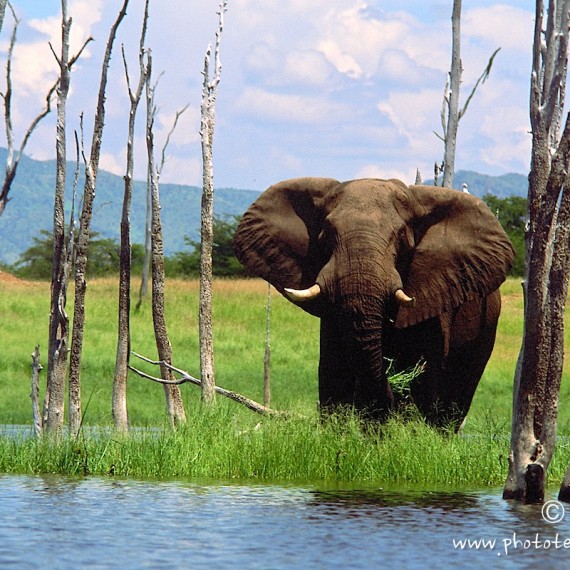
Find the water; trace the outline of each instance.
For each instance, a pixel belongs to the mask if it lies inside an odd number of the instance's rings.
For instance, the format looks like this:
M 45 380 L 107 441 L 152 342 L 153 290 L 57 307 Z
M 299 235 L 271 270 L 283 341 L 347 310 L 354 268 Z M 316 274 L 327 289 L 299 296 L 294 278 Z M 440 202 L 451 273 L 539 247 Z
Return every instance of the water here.
M 570 514 L 556 525 L 544 520 L 562 514 L 555 503 L 543 516 L 541 506 L 526 506 L 501 500 L 500 492 L 430 492 L 414 490 L 342 489 L 235 484 L 230 485 L 81 478 L 0 476 L 0 568 L 26 569 L 45 568 L 115 568 L 208 569 L 387 568 L 480 568 L 484 567 L 513 568 L 535 564 L 550 568 L 566 567 L 570 548 Z M 493 549 L 491 541 L 484 547 L 480 540 L 496 541 Z M 478 541 L 460 547 L 460 541 Z

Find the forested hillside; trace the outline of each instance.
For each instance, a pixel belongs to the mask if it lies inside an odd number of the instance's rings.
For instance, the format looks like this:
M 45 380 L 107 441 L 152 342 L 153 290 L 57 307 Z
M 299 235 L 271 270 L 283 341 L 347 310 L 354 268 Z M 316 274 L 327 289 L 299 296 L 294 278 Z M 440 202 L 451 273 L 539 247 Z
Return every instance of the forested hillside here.
M 55 161 L 37 161 L 24 156 L 21 161 L 11 194 L 12 199 L 0 219 L 0 263 L 14 264 L 22 253 L 31 246 L 33 237 L 39 235 L 41 230 L 51 230 L 54 193 Z M 199 237 L 201 189 L 193 186 L 162 184 L 160 188 L 165 255 L 188 249 L 184 241 L 184 235 L 195 240 Z M 119 239 L 119 228 L 124 184 L 122 177 L 100 170 L 98 179 L 92 227 L 92 231 L 105 238 Z M 519 173 L 495 177 L 464 171 L 457 171 L 455 178 L 456 185 L 460 187 L 463 182 L 467 183 L 470 192 L 480 197 L 489 192 L 501 198 L 512 195 L 526 196 L 527 178 Z M 218 188 L 215 193 L 214 208 L 216 217 L 242 214 L 259 193 L 253 190 L 226 188 Z M 146 182 L 139 181 L 134 184 L 131 219 L 133 243 L 144 243 L 145 201 Z M 69 163 L 68 186 L 66 206 L 69 213 L 71 205 L 73 175 L 75 164 Z M 5 164 L 6 150 L 0 147 L 0 164 Z M 78 194 L 82 192 L 84 182 L 80 179 Z
M 12 199 L 0 219 L 0 262 L 11 264 L 32 244 L 32 238 L 39 235 L 41 229 L 52 230 L 52 216 L 54 197 L 55 161 L 37 161 L 24 156 L 20 163 L 11 194 Z M 160 187 L 162 221 L 166 256 L 189 247 L 184 244 L 184 235 L 196 240 L 199 234 L 201 189 L 197 187 L 162 183 Z M 92 230 L 102 236 L 119 240 L 121 211 L 124 186 L 123 177 L 99 170 L 92 226 Z M 258 192 L 228 188 L 218 188 L 215 197 L 215 215 L 219 216 L 241 214 L 257 196 Z M 146 206 L 145 198 L 146 182 L 137 181 L 134 185 L 131 219 L 133 243 L 144 243 L 144 229 Z M 72 195 L 71 189 L 75 164 L 69 162 L 66 199 L 66 210 L 70 212 Z M 0 147 L 0 165 L 5 163 L 6 151 Z M 80 180 L 77 193 L 82 194 L 84 181 Z

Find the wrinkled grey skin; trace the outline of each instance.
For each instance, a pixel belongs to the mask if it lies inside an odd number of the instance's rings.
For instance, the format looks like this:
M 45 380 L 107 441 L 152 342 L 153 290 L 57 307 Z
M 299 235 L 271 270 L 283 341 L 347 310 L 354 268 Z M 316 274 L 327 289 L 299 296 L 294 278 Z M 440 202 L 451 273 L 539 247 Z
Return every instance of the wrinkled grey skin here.
M 386 375 L 388 359 L 400 370 L 414 366 L 420 359 L 426 360 L 425 372 L 412 384 L 411 397 L 423 415 L 434 425 L 458 427 L 466 416 L 476 388 L 492 350 L 500 307 L 499 288 L 514 260 L 513 248 L 495 217 L 481 200 L 465 193 L 432 186 L 408 186 L 397 180 L 368 179 L 342 182 L 326 178 L 298 178 L 277 183 L 260 195 L 243 216 L 233 241 L 237 258 L 254 274 L 264 278 L 289 299 L 286 288 L 301 290 L 317 284 L 321 289 L 319 297 L 294 303 L 321 319 L 319 378 L 319 401 L 324 412 L 349 404 L 368 418 L 383 419 L 396 403 Z M 397 304 L 394 294 L 401 288 L 414 303 Z

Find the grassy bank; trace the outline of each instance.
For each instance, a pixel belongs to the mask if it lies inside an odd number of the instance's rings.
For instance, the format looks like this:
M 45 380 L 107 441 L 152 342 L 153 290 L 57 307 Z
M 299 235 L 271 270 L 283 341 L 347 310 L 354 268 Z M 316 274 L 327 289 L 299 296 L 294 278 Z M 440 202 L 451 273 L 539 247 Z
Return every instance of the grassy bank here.
M 236 416 L 233 407 L 220 405 L 211 413 L 197 413 L 190 424 L 178 431 L 169 430 L 139 431 L 126 437 L 118 434 L 82 434 L 76 439 L 69 438 L 58 444 L 49 440 L 0 438 L 0 473 L 50 473 L 178 480 L 198 479 L 223 481 L 238 480 L 305 483 L 334 482 L 411 485 L 494 487 L 504 484 L 507 465 L 508 437 L 488 430 L 477 434 L 450 436 L 436 432 L 420 421 L 405 422 L 393 420 L 373 431 L 363 432 L 357 421 L 350 417 L 324 424 L 315 420 L 288 420 L 264 419 L 259 421 Z M 559 485 L 570 458 L 570 449 L 565 444 L 559 450 L 549 473 L 551 485 Z
M 512 380 L 522 332 L 522 296 L 519 282 L 511 280 L 503 286 L 503 311 L 495 350 L 478 390 L 462 436 L 443 436 L 417 421 L 406 424 L 395 420 L 374 433 L 363 433 L 354 419 L 323 424 L 316 416 L 318 345 L 318 322 L 274 294 L 272 305 L 272 406 L 302 414 L 305 419 L 281 420 L 261 418 L 220 397 L 212 413 L 201 410 L 197 388 L 185 384 L 182 389 L 190 423 L 180 430 L 140 431 L 127 438 L 111 433 L 94 437 L 86 435 L 58 444 L 30 439 L 0 438 L 0 473 L 67 473 L 126 476 L 145 478 L 206 478 L 227 479 L 360 481 L 452 485 L 503 485 L 505 476 L 512 401 Z M 3 275 L 0 279 L 0 327 L 3 343 L 0 371 L 0 423 L 30 424 L 30 355 L 35 345 L 40 344 L 44 366 L 49 305 L 49 284 L 21 282 Z M 216 281 L 214 295 L 217 384 L 261 401 L 262 391 L 266 284 L 256 281 Z M 83 374 L 83 400 L 86 426 L 111 426 L 111 394 L 116 342 L 117 288 L 116 280 L 98 280 L 89 284 Z M 193 281 L 171 280 L 167 282 L 167 319 L 176 365 L 198 375 L 199 365 L 197 327 L 198 285 Z M 131 375 L 128 391 L 130 421 L 135 426 L 165 426 L 164 396 L 160 386 Z M 132 347 L 136 352 L 156 357 L 149 302 L 132 315 Z M 549 474 L 558 484 L 570 459 L 570 451 L 563 438 Z M 559 430 L 563 435 L 570 435 L 567 381 L 562 384 Z

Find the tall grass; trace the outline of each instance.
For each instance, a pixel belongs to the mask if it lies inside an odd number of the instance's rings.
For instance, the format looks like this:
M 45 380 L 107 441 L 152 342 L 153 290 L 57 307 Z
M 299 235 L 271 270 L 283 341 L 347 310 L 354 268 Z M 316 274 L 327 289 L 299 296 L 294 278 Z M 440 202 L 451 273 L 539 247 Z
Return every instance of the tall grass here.
M 0 437 L 0 472 L 95 474 L 148 478 L 178 478 L 253 479 L 279 481 L 360 481 L 438 485 L 502 485 L 506 474 L 512 400 L 512 381 L 522 333 L 522 294 L 519 283 L 510 279 L 503 287 L 503 308 L 495 350 L 478 389 L 462 436 L 447 435 L 434 431 L 417 418 L 403 423 L 399 417 L 376 429 L 363 430 L 357 419 L 351 416 L 321 422 L 317 414 L 318 322 L 276 295 L 272 304 L 272 407 L 293 411 L 297 416 L 286 421 L 259 417 L 220 397 L 212 411 L 201 409 L 199 390 L 189 385 L 182 386 L 189 422 L 176 432 L 166 428 L 163 388 L 131 374 L 128 387 L 129 414 L 132 426 L 153 426 L 159 429 L 143 429 L 125 437 L 111 432 L 90 433 L 89 426 L 111 426 L 111 397 L 116 341 L 117 290 L 116 280 L 95 280 L 89 286 L 86 309 L 86 330 L 82 376 L 85 428 L 79 438 L 57 441 Z M 216 281 L 214 291 L 214 314 L 217 384 L 255 399 L 262 400 L 266 285 L 258 280 Z M 29 283 L 0 278 L 0 330 L 3 342 L 0 363 L 0 423 L 30 423 L 30 353 L 39 342 L 45 364 L 50 285 L 43 283 Z M 199 364 L 197 327 L 198 285 L 194 281 L 172 280 L 167 281 L 166 317 L 176 365 L 198 376 Z M 141 354 L 156 357 L 149 302 L 132 315 L 132 348 Z M 570 459 L 569 445 L 563 437 L 549 473 L 553 481 L 559 482 Z M 570 410 L 566 406 L 569 388 L 564 380 L 561 395 L 559 433 L 570 434 Z M 141 362 L 139 367 L 157 373 Z
M 315 418 L 282 420 L 266 418 L 258 422 L 237 416 L 230 406 L 219 403 L 213 410 L 197 413 L 189 424 L 179 430 L 144 430 L 125 436 L 113 433 L 85 434 L 58 442 L 48 439 L 22 439 L 0 438 L 0 473 L 54 473 L 155 479 L 249 480 L 280 482 L 353 482 L 377 484 L 400 484 L 442 486 L 498 486 L 504 483 L 509 442 L 505 434 L 497 434 L 489 430 L 473 435 L 447 435 L 434 430 L 418 419 L 405 422 L 395 418 L 373 430 L 364 430 L 356 418 L 350 415 L 322 422 Z M 549 473 L 551 482 L 559 483 L 570 458 L 568 446 L 562 446 Z

